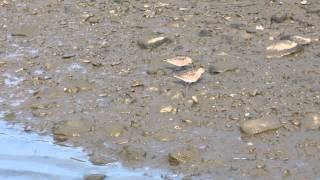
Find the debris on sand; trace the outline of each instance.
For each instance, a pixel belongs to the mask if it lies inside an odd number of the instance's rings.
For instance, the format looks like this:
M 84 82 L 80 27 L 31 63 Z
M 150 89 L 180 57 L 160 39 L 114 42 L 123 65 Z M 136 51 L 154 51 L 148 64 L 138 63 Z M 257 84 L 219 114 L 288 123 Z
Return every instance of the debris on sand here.
M 300 45 L 307 45 L 311 43 L 312 41 L 312 39 L 310 38 L 308 38 L 296 35 L 290 36 L 292 35 L 286 35 L 288 36 L 284 36 L 280 39 L 283 40 L 289 40 L 294 42 Z
M 284 14 L 279 13 L 277 14 L 276 14 L 272 16 L 271 15 L 270 21 L 271 19 L 271 23 L 282 23 L 289 19 L 291 19 L 293 18 L 286 13 Z
M 179 79 L 187 83 L 192 83 L 196 82 L 200 79 L 202 75 L 205 71 L 205 69 L 203 68 L 198 68 L 200 69 L 190 71 L 180 75 L 175 75 L 174 77 Z
M 172 40 L 170 38 L 161 36 L 159 37 L 154 38 L 147 40 L 139 40 L 138 43 L 139 47 L 143 49 L 153 49 L 158 47 L 164 44 L 168 44 L 172 42 Z
M 163 107 L 160 109 L 160 113 L 171 113 L 175 114 L 177 111 L 177 109 L 170 105 L 168 106 Z
M 179 151 L 171 153 L 168 154 L 168 161 L 171 166 L 177 166 L 181 164 L 183 164 L 189 162 L 194 162 L 192 163 L 199 161 L 200 157 L 200 155 L 198 151 L 194 149 L 187 149 L 185 150 Z
M 92 174 L 84 176 L 84 180 L 104 180 L 106 177 L 106 175 L 102 174 Z
M 267 59 L 268 58 L 280 58 L 284 56 L 290 55 L 301 51 L 302 50 L 302 46 L 301 46 L 297 43 L 293 41 L 287 40 L 282 40 L 277 42 L 273 44 L 272 44 L 266 48 Z
M 182 67 L 192 64 L 193 61 L 192 60 L 190 57 L 182 56 L 178 56 L 176 57 L 164 60 L 166 62 L 173 65 L 180 67 Z
M 243 121 L 244 122 L 240 123 L 240 127 L 241 131 L 248 135 L 253 135 L 261 133 L 272 130 L 275 130 L 281 127 L 282 126 L 280 122 L 276 119 L 268 116 L 269 117 L 265 117 L 258 119 Z

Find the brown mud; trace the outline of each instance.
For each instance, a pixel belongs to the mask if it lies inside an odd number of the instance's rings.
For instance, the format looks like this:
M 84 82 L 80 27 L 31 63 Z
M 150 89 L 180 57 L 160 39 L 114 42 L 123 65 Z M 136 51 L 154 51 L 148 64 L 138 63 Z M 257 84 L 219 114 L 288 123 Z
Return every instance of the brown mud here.
M 42 134 L 53 134 L 58 143 L 84 147 L 95 165 L 119 161 L 130 167 L 146 166 L 171 170 L 176 173 L 184 174 L 186 178 L 231 178 L 240 179 L 257 178 L 272 179 L 287 178 L 303 179 L 320 177 L 320 138 L 319 134 L 320 92 L 320 45 L 318 40 L 320 29 L 320 2 L 313 0 L 301 3 L 297 0 L 271 1 L 245 0 L 212 1 L 182 0 L 145 1 L 133 0 L 48 0 L 18 1 L 0 0 L 0 108 L 6 113 L 5 120 L 25 125 L 27 131 L 35 131 Z M 312 43 L 298 45 L 300 51 L 290 51 L 283 55 L 277 53 L 277 58 L 266 58 L 266 46 L 292 35 L 310 38 Z M 271 123 L 258 121 L 259 130 L 247 130 L 260 133 L 247 134 L 241 131 L 240 124 L 247 120 L 263 119 L 267 116 L 275 119 L 269 121 L 279 121 L 281 127 L 264 127 Z M 173 76 L 202 66 L 206 71 L 198 82 L 190 84 L 183 83 Z M 194 62 L 190 67 L 177 68 L 163 61 L 176 56 L 189 56 Z M 151 39 L 158 38 L 156 42 Z

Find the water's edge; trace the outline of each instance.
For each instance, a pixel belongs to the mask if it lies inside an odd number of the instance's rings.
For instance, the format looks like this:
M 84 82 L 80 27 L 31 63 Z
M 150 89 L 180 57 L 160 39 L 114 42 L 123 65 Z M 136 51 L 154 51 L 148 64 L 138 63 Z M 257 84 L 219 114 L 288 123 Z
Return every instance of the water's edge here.
M 85 175 L 96 174 L 102 174 L 106 175 L 107 179 L 130 179 L 134 178 L 145 179 L 164 179 L 164 177 L 170 177 L 170 179 L 181 179 L 176 175 L 167 175 L 170 173 L 160 170 L 156 170 L 148 168 L 134 169 L 129 169 L 118 163 L 109 164 L 105 166 L 98 166 L 94 165 L 88 161 L 88 158 L 81 148 L 77 148 L 65 147 L 54 144 L 52 137 L 44 136 L 40 136 L 35 133 L 30 133 L 24 132 L 22 126 L 9 124 L 4 121 L 0 120 L 0 146 L 3 148 L 0 148 L 0 179 L 6 180 L 11 179 L 35 180 L 38 179 L 82 179 Z

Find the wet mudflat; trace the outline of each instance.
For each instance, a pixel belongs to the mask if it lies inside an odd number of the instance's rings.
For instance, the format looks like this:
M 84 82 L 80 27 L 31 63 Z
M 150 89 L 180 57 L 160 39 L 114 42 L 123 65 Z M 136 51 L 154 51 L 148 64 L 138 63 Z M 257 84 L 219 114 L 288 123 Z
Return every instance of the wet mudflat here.
M 68 0 L 2 1 L 0 3 L 0 64 L 1 110 L 6 121 L 24 124 L 25 130 L 53 136 L 57 144 L 70 144 L 77 147 L 83 147 L 89 155 L 91 163 L 103 165 L 119 161 L 129 167 L 145 167 L 167 169 L 175 173 L 184 174 L 185 179 L 212 178 L 266 178 L 270 179 L 289 178 L 319 178 L 320 124 L 320 51 L 319 34 L 320 4 L 317 0 L 299 1 L 286 0 L 282 1 L 200 1 L 192 0 L 138 1 Z M 175 61 L 184 57 L 184 61 Z
M 4 180 L 35 180 L 50 179 L 54 180 L 59 179 L 74 179 L 97 180 L 106 178 L 108 179 L 121 180 L 138 178 L 136 179 L 165 179 L 165 177 L 172 179 L 182 179 L 179 175 L 170 174 L 162 170 L 156 170 L 145 167 L 133 170 L 128 168 L 123 167 L 120 163 L 115 163 L 103 166 L 92 165 L 80 147 L 76 149 L 69 147 L 64 147 L 53 144 L 52 138 L 44 136 L 40 136 L 34 133 L 26 132 L 18 125 L 9 125 L 2 121 L 0 124 L 0 143 L 2 147 L 0 151 L 0 178 Z

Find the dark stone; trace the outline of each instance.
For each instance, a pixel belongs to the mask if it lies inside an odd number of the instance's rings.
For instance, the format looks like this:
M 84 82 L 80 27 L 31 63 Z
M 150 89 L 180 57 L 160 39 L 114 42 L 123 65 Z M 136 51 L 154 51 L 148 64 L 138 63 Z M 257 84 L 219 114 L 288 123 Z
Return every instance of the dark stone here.
M 106 175 L 102 174 L 92 174 L 84 176 L 84 180 L 104 180 L 106 177 Z
M 213 35 L 210 33 L 213 33 L 209 30 L 201 30 L 198 35 L 201 37 L 210 37 Z

